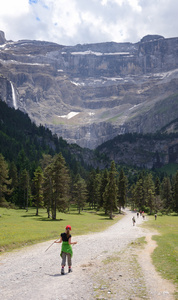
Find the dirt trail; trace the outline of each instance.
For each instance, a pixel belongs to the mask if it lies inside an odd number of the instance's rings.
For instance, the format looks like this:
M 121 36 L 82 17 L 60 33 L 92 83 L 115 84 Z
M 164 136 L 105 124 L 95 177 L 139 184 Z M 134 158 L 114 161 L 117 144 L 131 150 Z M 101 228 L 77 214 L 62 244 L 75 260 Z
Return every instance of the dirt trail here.
M 150 299 L 155 299 L 153 298 L 160 299 L 164 299 L 164 297 L 168 299 L 175 299 L 171 294 L 171 293 L 176 290 L 172 283 L 162 278 L 161 277 L 156 271 L 154 265 L 152 264 L 151 255 L 154 250 L 157 246 L 157 245 L 156 241 L 152 240 L 151 236 L 153 236 L 150 234 L 146 236 L 146 241 L 147 243 L 143 250 L 138 253 L 140 266 L 143 266 L 143 271 L 149 296 L 150 296 Z
M 150 250 L 140 251 L 139 253 L 140 267 L 138 263 L 137 251 L 134 244 L 137 239 L 144 236 L 150 237 L 152 232 L 137 226 L 143 222 L 141 217 L 136 220 L 136 226 L 132 226 L 132 217 L 134 213 L 126 210 L 127 214 L 123 219 L 103 232 L 83 236 L 73 237 L 73 241 L 77 240 L 78 244 L 74 246 L 73 267 L 73 272 L 64 276 L 60 275 L 60 266 L 61 262 L 60 253 L 61 244 L 54 244 L 46 253 L 45 251 L 51 242 L 42 243 L 6 254 L 0 256 L 0 299 L 7 300 L 17 299 L 18 300 L 57 300 L 70 299 L 74 300 L 113 299 L 121 300 L 138 299 L 173 299 L 174 286 L 170 283 L 166 281 L 162 284 L 162 280 L 156 272 L 151 262 L 150 255 Z M 148 247 L 153 243 L 149 238 Z

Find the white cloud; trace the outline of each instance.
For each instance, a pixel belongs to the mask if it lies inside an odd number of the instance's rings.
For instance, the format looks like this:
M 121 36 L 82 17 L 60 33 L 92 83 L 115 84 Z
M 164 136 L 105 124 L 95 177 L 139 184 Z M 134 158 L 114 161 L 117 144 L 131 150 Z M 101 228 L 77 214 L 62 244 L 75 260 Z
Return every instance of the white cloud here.
M 19 0 L 15 1 L 11 0 L 4 0 L 2 5 L 2 2 L 1 4 L 0 13 L 1 17 L 12 16 L 13 18 L 15 14 L 17 18 L 20 14 L 27 13 L 29 12 L 29 7 L 28 0 Z
M 4 31 L 7 39 L 17 40 L 22 39 L 36 39 L 49 41 L 67 45 L 112 41 L 119 42 L 136 42 L 141 39 L 144 35 L 151 34 L 159 34 L 168 37 L 177 36 L 178 20 L 177 16 L 178 6 L 178 1 L 172 0 L 89 0 L 91 1 L 78 0 L 5 0 L 1 6 L 0 13 L 0 30 Z

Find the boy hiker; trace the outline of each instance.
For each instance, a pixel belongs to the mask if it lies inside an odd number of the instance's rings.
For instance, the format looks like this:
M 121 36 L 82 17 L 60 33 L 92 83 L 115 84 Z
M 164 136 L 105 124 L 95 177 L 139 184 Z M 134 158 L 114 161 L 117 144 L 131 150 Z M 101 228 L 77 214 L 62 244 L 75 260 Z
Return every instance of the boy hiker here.
M 61 233 L 61 236 L 59 241 L 55 241 L 55 243 L 60 243 L 62 242 L 61 252 L 60 256 L 62 257 L 62 261 L 61 266 L 62 266 L 61 270 L 61 274 L 64 275 L 64 268 L 66 264 L 66 257 L 68 261 L 68 271 L 69 273 L 72 272 L 72 267 L 71 269 L 72 264 L 72 260 L 71 260 L 73 253 L 72 246 L 70 246 L 78 243 L 76 242 L 71 242 L 71 236 L 70 232 L 71 230 L 71 226 L 69 225 L 67 225 L 64 233 Z

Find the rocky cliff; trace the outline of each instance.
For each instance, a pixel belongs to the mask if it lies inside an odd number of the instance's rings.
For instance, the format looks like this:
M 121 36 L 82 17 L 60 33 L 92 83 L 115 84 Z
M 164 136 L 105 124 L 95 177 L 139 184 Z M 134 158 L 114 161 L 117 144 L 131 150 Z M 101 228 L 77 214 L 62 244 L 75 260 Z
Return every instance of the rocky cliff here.
M 70 150 L 80 162 L 84 162 L 95 168 L 101 168 L 99 169 L 109 168 L 112 160 L 114 160 L 116 164 L 149 169 L 159 168 L 163 166 L 171 163 L 177 165 L 178 163 L 178 134 L 163 134 L 159 133 L 142 135 L 144 134 L 129 133 L 124 135 L 119 135 L 113 139 L 106 142 L 97 147 L 94 151 L 87 148 L 82 148 L 78 146 L 70 147 Z
M 48 42 L 23 40 L 15 42 L 6 40 L 4 33 L 0 31 L 0 97 L 9 105 L 28 113 L 31 119 L 37 124 L 42 124 L 50 128 L 52 132 L 64 138 L 70 143 L 76 143 L 81 146 L 93 149 L 102 143 L 122 133 L 135 132 L 143 133 L 156 132 L 178 117 L 178 38 L 172 38 L 166 39 L 161 36 L 146 36 L 137 43 L 104 43 L 80 45 L 69 47 Z
M 109 144 L 107 142 L 98 147 L 97 150 L 100 154 L 103 154 L 107 156 L 108 162 L 113 160 L 117 163 L 122 164 L 126 164 L 132 166 L 136 166 L 142 168 L 146 168 L 150 169 L 154 168 L 158 168 L 169 163 L 174 163 L 178 164 L 178 139 L 177 135 L 173 137 L 166 136 L 142 135 L 127 135 L 123 138 L 119 136 L 113 139 Z

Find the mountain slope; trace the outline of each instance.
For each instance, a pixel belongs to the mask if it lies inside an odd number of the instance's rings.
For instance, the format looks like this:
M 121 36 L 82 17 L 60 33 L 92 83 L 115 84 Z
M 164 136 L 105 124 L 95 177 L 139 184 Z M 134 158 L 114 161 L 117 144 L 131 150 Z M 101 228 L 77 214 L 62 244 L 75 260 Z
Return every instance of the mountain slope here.
M 87 169 L 92 167 L 96 168 L 99 167 L 100 169 L 109 168 L 112 160 L 113 160 L 118 164 L 123 164 L 131 166 L 142 167 L 150 169 L 160 167 L 170 163 L 178 164 L 178 133 L 170 134 L 160 134 L 162 133 L 144 135 L 131 133 L 117 136 L 113 139 L 106 142 L 101 145 L 95 150 L 91 150 L 86 148 L 82 148 L 75 144 L 69 144 L 61 138 L 57 138 L 56 135 L 52 135 L 49 129 L 46 129 L 42 126 L 37 127 L 34 123 L 32 123 L 29 117 L 21 111 L 10 108 L 4 102 L 0 101 L 0 151 L 7 161 L 13 161 L 20 168 L 27 168 L 32 175 L 38 165 L 43 153 L 53 155 L 56 153 L 61 152 L 70 168 L 74 173 L 79 172 L 85 172 L 83 168 Z M 166 128 L 163 128 L 163 133 L 173 127 L 177 128 L 177 118 L 175 122 L 171 122 Z
M 147 133 L 154 133 L 178 117 L 177 95 L 178 91 L 178 38 L 165 38 L 157 35 L 144 37 L 140 42 L 134 44 L 130 43 L 104 43 L 80 45 L 69 47 L 48 42 L 24 40 L 15 42 L 11 41 L 6 41 L 5 36 L 1 33 L 0 48 L 0 98 L 10 106 L 15 107 L 15 102 L 19 109 L 28 114 L 30 118 L 38 125 L 42 124 L 50 129 L 59 136 L 61 136 L 70 143 L 76 143 L 81 146 L 93 149 L 104 142 L 120 134 L 132 132 Z
M 96 151 L 98 152 L 100 156 L 104 154 L 110 162 L 112 160 L 119 164 L 123 164 L 145 168 L 151 169 L 161 167 L 169 163 L 174 163 L 178 165 L 178 133 L 170 134 L 162 134 L 158 132 L 155 134 L 145 134 L 147 135 L 139 134 L 133 134 L 131 133 L 115 137 L 113 140 L 108 141 L 97 147 Z
M 37 166 L 39 165 L 39 161 L 42 157 L 43 154 L 49 154 L 53 156 L 55 154 L 61 152 L 71 170 L 75 173 L 77 170 L 81 170 L 81 164 L 79 164 L 75 158 L 71 153 L 70 148 L 71 147 L 66 141 L 61 138 L 57 138 L 57 136 L 53 135 L 51 131 L 43 126 L 38 127 L 33 123 L 31 121 L 27 114 L 25 114 L 19 110 L 16 110 L 7 106 L 4 102 L 0 101 L 0 153 L 4 156 L 7 161 L 12 162 L 12 161 L 21 169 L 26 169 L 32 174 Z

